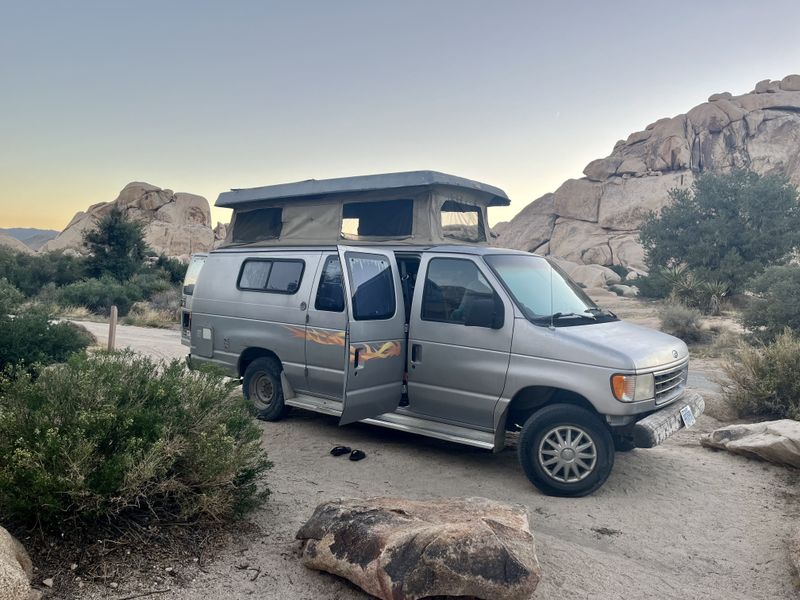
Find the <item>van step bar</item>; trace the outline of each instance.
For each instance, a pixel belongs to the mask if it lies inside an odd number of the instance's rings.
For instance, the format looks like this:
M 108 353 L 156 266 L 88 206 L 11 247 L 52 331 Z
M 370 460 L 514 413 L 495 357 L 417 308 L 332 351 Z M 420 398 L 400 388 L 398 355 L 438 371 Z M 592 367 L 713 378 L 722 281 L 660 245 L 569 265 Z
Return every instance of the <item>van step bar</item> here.
M 494 433 L 487 431 L 478 431 L 474 429 L 444 423 L 399 413 L 385 413 L 377 417 L 365 419 L 360 422 L 425 436 L 488 450 L 494 450 Z M 341 402 L 298 393 L 292 397 L 285 399 L 285 404 L 319 413 L 337 416 L 341 415 Z

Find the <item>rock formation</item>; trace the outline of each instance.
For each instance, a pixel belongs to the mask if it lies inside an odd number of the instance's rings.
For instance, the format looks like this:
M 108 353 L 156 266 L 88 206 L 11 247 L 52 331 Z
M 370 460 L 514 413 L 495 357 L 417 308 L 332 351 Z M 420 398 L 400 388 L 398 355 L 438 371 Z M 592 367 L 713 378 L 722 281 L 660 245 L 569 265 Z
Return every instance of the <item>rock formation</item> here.
M 61 233 L 42 247 L 41 251 L 68 250 L 84 252 L 82 237 L 84 232 L 94 226 L 97 220 L 106 214 L 115 206 L 120 208 L 131 218 L 144 223 L 147 244 L 157 253 L 173 257 L 187 258 L 191 253 L 209 251 L 215 243 L 215 233 L 212 229 L 209 203 L 204 197 L 187 193 L 177 193 L 145 183 L 133 182 L 126 185 L 114 201 L 92 205 L 84 212 L 77 213 Z
M 645 273 L 644 254 L 638 239 L 638 231 L 645 214 L 667 205 L 669 189 L 689 187 L 699 173 L 706 171 L 724 172 L 733 168 L 747 168 L 763 174 L 783 173 L 797 186 L 800 182 L 800 75 L 790 75 L 779 81 L 761 80 L 752 92 L 737 96 L 726 93 L 713 94 L 707 101 L 676 117 L 661 119 L 617 142 L 610 156 L 592 161 L 584 169 L 584 178 L 567 180 L 553 193 L 546 194 L 525 207 L 511 222 L 498 225 L 496 245 L 553 255 L 576 263 L 621 266 L 634 273 Z
M 521 600 L 530 598 L 538 583 L 540 571 L 526 509 L 481 498 L 449 498 L 425 502 L 401 499 L 374 498 L 339 500 L 319 505 L 310 519 L 298 532 L 297 538 L 303 540 L 302 560 L 306 566 L 347 578 L 367 592 L 383 600 L 412 600 L 438 596 L 470 597 L 492 600 Z
M 29 557 L 23 546 L 2 527 L 0 527 L 0 600 L 34 600 L 42 597 L 39 592 L 31 589 L 30 583 L 33 573 L 33 566 Z
M 0 232 L 0 247 L 4 247 L 9 248 L 17 252 L 29 254 L 34 252 L 25 244 L 19 240 L 7 234 Z

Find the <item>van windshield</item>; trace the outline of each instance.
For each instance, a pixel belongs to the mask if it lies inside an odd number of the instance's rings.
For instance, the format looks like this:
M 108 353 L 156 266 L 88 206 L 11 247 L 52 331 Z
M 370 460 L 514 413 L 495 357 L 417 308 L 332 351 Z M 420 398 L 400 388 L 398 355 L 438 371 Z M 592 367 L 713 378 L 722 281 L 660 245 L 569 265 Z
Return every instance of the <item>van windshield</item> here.
M 206 259 L 206 256 L 193 256 L 190 261 L 185 277 L 183 287 L 183 294 L 188 295 L 192 295 L 201 269 Z
M 541 257 L 530 255 L 490 255 L 483 258 L 501 280 L 527 318 L 537 324 L 553 324 L 557 326 L 582 325 L 601 321 L 618 320 L 613 313 L 600 309 L 577 284 L 570 279 L 558 266 Z

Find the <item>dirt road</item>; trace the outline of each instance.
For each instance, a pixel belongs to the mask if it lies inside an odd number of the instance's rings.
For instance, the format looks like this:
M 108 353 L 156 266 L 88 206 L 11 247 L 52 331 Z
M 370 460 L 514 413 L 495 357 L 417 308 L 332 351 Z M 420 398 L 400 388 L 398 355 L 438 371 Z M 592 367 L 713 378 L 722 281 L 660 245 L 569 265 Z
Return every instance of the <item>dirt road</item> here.
M 340 579 L 303 568 L 296 557 L 295 533 L 319 501 L 344 496 L 394 495 L 420 499 L 447 496 L 482 496 L 526 505 L 530 511 L 543 575 L 535 599 L 601 598 L 606 599 L 711 599 L 740 600 L 794 598 L 796 593 L 787 556 L 786 538 L 797 520 L 797 487 L 784 469 L 704 449 L 697 444 L 700 434 L 719 424 L 709 417 L 702 417 L 693 429 L 679 433 L 657 449 L 617 453 L 615 469 L 606 485 L 591 497 L 580 499 L 559 499 L 543 496 L 525 480 L 512 447 L 496 454 L 362 424 L 339 427 L 335 419 L 296 410 L 280 423 L 262 423 L 263 441 L 275 465 L 269 476 L 273 494 L 265 506 L 251 517 L 263 530 L 263 538 L 236 543 L 200 572 L 189 563 L 184 567 L 192 580 L 183 587 L 156 597 L 213 600 L 251 596 L 268 599 L 361 599 L 367 596 Z M 183 356 L 177 332 L 119 326 L 117 344 L 160 357 Z M 369 458 L 357 463 L 328 455 L 330 448 L 340 443 L 364 450 Z M 119 582 L 118 590 L 96 589 L 97 597 L 121 597 L 142 591 L 140 582 Z M 84 324 L 101 338 L 104 325 Z

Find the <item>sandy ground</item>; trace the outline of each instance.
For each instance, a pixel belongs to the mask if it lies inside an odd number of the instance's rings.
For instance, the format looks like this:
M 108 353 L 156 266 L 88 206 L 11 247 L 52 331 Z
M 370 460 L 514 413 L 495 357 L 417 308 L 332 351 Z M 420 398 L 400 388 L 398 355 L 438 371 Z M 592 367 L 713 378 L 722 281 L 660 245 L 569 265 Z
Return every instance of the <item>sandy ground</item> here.
M 171 590 L 152 597 L 212 600 L 253 596 L 266 599 L 359 599 L 368 597 L 345 581 L 303 568 L 298 559 L 294 534 L 319 502 L 335 497 L 393 495 L 419 499 L 453 496 L 483 496 L 529 507 L 543 576 L 534 598 L 672 599 L 772 599 L 797 597 L 785 542 L 798 517 L 797 484 L 786 469 L 702 448 L 698 442 L 700 435 L 720 424 L 711 417 L 701 417 L 694 428 L 678 433 L 659 448 L 617 454 L 613 473 L 604 487 L 588 499 L 557 499 L 542 495 L 524 478 L 513 447 L 498 454 L 361 424 L 339 427 L 333 418 L 297 410 L 280 423 L 261 423 L 264 444 L 276 466 L 269 474 L 272 497 L 252 518 L 262 531 L 261 537 L 242 539 L 222 551 L 202 572 L 191 563 L 185 564 L 187 582 L 181 585 L 159 581 L 120 581 L 117 588 L 87 588 L 84 597 L 122 598 L 148 590 Z M 184 355 L 177 332 L 119 326 L 117 344 L 164 358 Z M 369 458 L 357 463 L 328 455 L 329 449 L 338 443 L 365 450 Z M 691 374 L 699 389 L 713 394 L 713 383 L 702 370 Z M 108 327 L 102 324 L 83 323 L 102 340 Z

